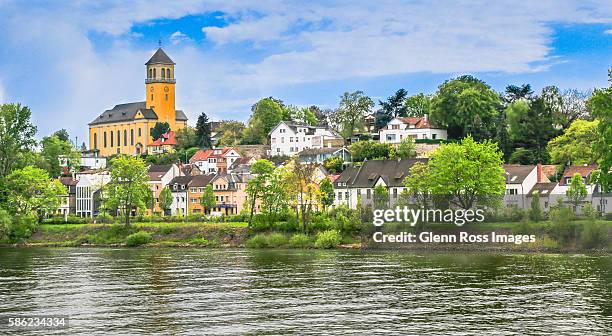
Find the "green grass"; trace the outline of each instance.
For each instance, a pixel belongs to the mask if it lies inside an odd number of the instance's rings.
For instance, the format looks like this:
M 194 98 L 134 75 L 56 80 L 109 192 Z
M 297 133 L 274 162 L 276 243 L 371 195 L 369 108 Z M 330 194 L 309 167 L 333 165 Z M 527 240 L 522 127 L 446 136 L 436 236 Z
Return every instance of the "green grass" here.
M 239 228 L 246 228 L 249 224 L 245 222 L 222 222 L 218 223 L 204 222 L 176 222 L 172 223 L 162 222 L 143 222 L 141 223 L 132 223 L 131 226 L 138 228 L 170 228 L 193 227 L 216 227 Z M 46 231 L 62 231 L 77 230 L 85 228 L 95 228 L 116 225 L 124 225 L 122 224 L 42 224 L 39 229 Z

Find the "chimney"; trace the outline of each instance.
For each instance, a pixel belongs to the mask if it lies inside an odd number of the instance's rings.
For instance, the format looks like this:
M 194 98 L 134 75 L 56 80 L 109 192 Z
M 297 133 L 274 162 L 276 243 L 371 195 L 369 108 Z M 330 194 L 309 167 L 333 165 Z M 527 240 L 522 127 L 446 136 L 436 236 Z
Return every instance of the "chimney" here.
M 538 162 L 537 167 L 537 183 L 541 183 L 542 177 L 542 166 L 541 162 Z

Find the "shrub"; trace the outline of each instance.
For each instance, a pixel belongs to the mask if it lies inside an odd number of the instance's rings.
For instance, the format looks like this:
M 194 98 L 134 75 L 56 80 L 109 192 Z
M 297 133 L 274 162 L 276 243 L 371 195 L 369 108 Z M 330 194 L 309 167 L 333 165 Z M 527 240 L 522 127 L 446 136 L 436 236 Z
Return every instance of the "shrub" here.
M 580 239 L 581 245 L 585 248 L 589 248 L 608 247 L 608 230 L 606 224 L 596 223 L 585 223 L 582 228 L 580 235 Z
M 312 247 L 312 242 L 309 236 L 305 234 L 299 233 L 298 234 L 294 234 L 291 238 L 289 242 L 289 245 L 294 248 L 308 248 Z
M 130 247 L 134 247 L 142 245 L 149 243 L 152 239 L 151 234 L 145 231 L 141 231 L 134 233 L 127 236 L 126 241 L 126 245 Z
M 513 232 L 514 234 L 527 235 L 533 234 L 534 232 L 533 224 L 526 218 L 524 218 L 517 227 L 514 228 Z
M 100 213 L 96 218 L 96 221 L 99 223 L 112 223 L 114 220 L 112 216 L 110 214 L 106 213 L 102 212 L 104 213 Z
M 284 246 L 287 244 L 287 237 L 280 233 L 272 233 L 267 235 L 263 234 L 258 234 L 246 241 L 246 246 L 249 248 L 276 248 Z
M 287 237 L 284 235 L 280 233 L 272 233 L 267 236 L 267 241 L 268 247 L 274 248 L 281 247 L 287 244 Z
M 273 224 L 275 230 L 283 232 L 295 232 L 299 230 L 300 226 L 300 224 L 298 220 L 295 216 L 291 216 L 287 221 L 277 222 Z
M 334 228 L 334 223 L 332 219 L 326 214 L 324 213 L 319 213 L 321 214 L 317 214 L 313 215 L 312 220 L 309 226 L 309 231 L 314 232 L 326 231 Z
M 9 215 L 7 211 L 0 209 L 0 241 L 4 240 L 8 240 L 9 233 L 12 220 L 10 215 Z
M 573 212 L 569 208 L 558 205 L 550 211 L 550 215 L 551 223 L 550 232 L 552 236 L 556 238 L 559 242 L 566 243 L 573 239 L 577 237 L 577 225 L 572 221 L 573 217 Z
M 327 230 L 329 231 L 319 232 L 316 237 L 315 246 L 316 248 L 325 249 L 329 249 L 337 247 L 341 242 L 341 237 L 340 233 L 336 230 Z
M 207 246 L 210 245 L 210 241 L 204 238 L 193 238 L 189 243 L 193 245 L 203 246 Z
M 588 219 L 594 220 L 599 216 L 598 212 L 594 209 L 591 203 L 587 203 L 583 206 L 582 210 L 583 216 Z
M 246 241 L 245 245 L 249 248 L 264 248 L 268 247 L 268 241 L 266 236 L 262 234 L 257 234 L 251 238 Z
M 160 234 L 164 235 L 168 235 L 173 233 L 175 230 L 175 228 L 170 226 L 164 226 L 159 230 Z

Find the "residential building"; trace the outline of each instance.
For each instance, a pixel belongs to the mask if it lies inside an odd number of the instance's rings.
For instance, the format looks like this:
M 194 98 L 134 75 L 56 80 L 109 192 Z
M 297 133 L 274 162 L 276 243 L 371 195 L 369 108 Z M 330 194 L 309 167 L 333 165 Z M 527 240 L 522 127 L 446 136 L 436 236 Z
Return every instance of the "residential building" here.
M 155 155 L 167 153 L 171 153 L 175 152 L 175 148 L 177 144 L 174 131 L 170 131 L 163 134 L 156 140 L 151 143 L 147 149 L 149 155 Z
M 601 214 L 608 214 L 612 213 L 612 192 L 606 192 L 608 193 L 602 191 L 600 186 L 596 185 L 593 193 L 592 200 L 594 209 Z
M 446 129 L 432 125 L 429 121 L 427 115 L 423 117 L 395 117 L 384 127 L 379 130 L 379 138 L 381 143 L 399 144 L 404 138 L 412 138 L 416 140 L 420 139 L 445 140 L 447 139 L 447 133 Z
M 177 131 L 187 125 L 187 118 L 184 112 L 175 108 L 175 64 L 160 47 L 146 64 L 145 95 L 146 101 L 119 104 L 109 110 L 105 111 L 89 124 L 89 148 L 100 151 L 101 156 L 107 156 L 115 154 L 129 154 L 136 155 L 147 152 L 147 148 L 153 143 L 150 130 L 154 127 L 157 122 L 167 122 L 172 130 Z
M 66 188 L 67 192 L 65 195 L 61 195 L 61 201 L 60 206 L 58 210 L 58 214 L 63 216 L 74 215 L 76 214 L 76 188 L 78 181 L 71 176 L 65 177 L 59 177 L 60 182 Z
M 297 154 L 305 149 L 313 148 L 336 147 L 342 147 L 344 144 L 344 139 L 337 133 L 325 127 L 319 126 L 313 126 L 301 123 L 286 121 L 282 121 L 269 133 L 271 150 L 270 155 L 275 156 L 285 155 L 290 156 Z
M 154 213 L 162 213 L 159 203 L 159 197 L 162 190 L 176 177 L 181 175 L 179 167 L 175 164 L 168 165 L 150 165 L 148 168 L 149 181 L 149 185 L 153 193 L 154 203 L 154 207 L 150 210 Z
M 389 200 L 390 206 L 394 205 L 399 199 L 400 194 L 405 188 L 403 182 L 405 178 L 409 173 L 410 168 L 417 162 L 427 163 L 428 159 L 401 159 L 397 160 L 377 160 L 365 161 L 362 166 L 356 167 L 352 166 L 346 168 L 340 176 L 333 182 L 336 195 L 335 196 L 334 205 L 346 205 L 353 209 L 357 209 L 358 199 L 360 197 L 361 206 L 373 205 L 374 188 L 380 185 L 384 186 L 389 192 Z
M 222 214 L 226 215 L 239 214 L 245 207 L 247 200 L 246 187 L 248 179 L 250 179 L 250 175 L 226 174 L 216 174 L 209 184 L 212 184 L 216 202 L 217 202 L 216 207 L 212 209 L 212 213 Z
M 577 173 L 581 175 L 585 184 L 591 184 L 591 174 L 599 167 L 595 164 L 590 165 L 573 165 L 566 168 L 560 180 L 559 184 L 562 186 L 570 185 L 572 177 Z
M 91 170 L 78 173 L 75 175 L 77 180 L 76 189 L 76 216 L 89 217 L 97 216 L 101 205 L 102 191 L 103 186 L 110 182 L 110 173 L 105 170 Z
M 99 156 L 99 150 L 85 150 L 81 152 L 81 156 L 79 166 L 77 170 L 79 171 L 84 170 L 92 170 L 105 169 L 107 165 L 107 158 Z M 63 154 L 58 157 L 60 164 L 63 169 L 64 174 L 69 174 L 74 172 L 69 172 L 67 168 L 69 165 L 69 158 Z
M 174 216 L 186 216 L 188 213 L 188 186 L 192 179 L 192 176 L 186 175 L 188 176 L 177 176 L 172 179 L 168 185 L 172 193 L 173 199 L 170 212 Z
M 528 207 L 527 196 L 537 182 L 541 182 L 541 177 L 538 173 L 538 166 L 534 165 L 504 164 L 503 166 L 505 173 L 506 190 L 503 201 L 506 207 L 511 206 L 516 206 L 520 208 L 524 208 Z
M 188 213 L 192 213 L 196 214 L 203 213 L 204 210 L 200 203 L 200 200 L 205 191 L 206 186 L 210 184 L 211 180 L 215 177 L 215 174 L 209 174 L 207 175 L 201 175 L 193 176 L 188 186 Z
M 557 202 L 557 199 L 561 199 L 565 205 L 573 207 L 574 213 L 581 214 L 586 203 L 591 203 L 596 210 L 597 205 L 596 203 L 602 200 L 601 196 L 594 200 L 594 194 L 596 190 L 596 185 L 592 183 L 591 177 L 593 172 L 597 169 L 597 165 L 582 165 L 580 166 L 576 165 L 567 167 L 564 172 L 558 185 L 553 190 L 551 193 L 555 203 Z M 580 174 L 585 184 L 587 192 L 587 195 L 577 206 L 570 201 L 567 197 L 567 192 L 571 184 L 571 180 L 576 173 Z M 605 202 L 605 197 L 603 201 Z
M 531 203 L 534 195 L 536 192 L 539 196 L 540 210 L 541 208 L 544 213 L 548 213 L 550 209 L 554 204 L 556 198 L 553 196 L 552 192 L 557 185 L 557 182 L 545 182 L 541 183 L 536 183 L 528 193 L 525 202 L 524 209 L 528 209 L 531 208 Z
M 205 174 L 224 173 L 228 173 L 228 168 L 238 159 L 242 157 L 238 151 L 232 147 L 227 147 L 225 148 L 221 148 L 202 150 L 197 151 L 191 158 L 189 162 L 196 165 L 199 169 L 199 170 Z
M 346 163 L 350 163 L 352 160 L 351 154 L 346 147 L 325 147 L 323 148 L 311 148 L 302 150 L 298 155 L 300 162 L 305 163 L 315 163 L 322 164 L 326 159 L 334 157 L 338 157 L 342 159 Z

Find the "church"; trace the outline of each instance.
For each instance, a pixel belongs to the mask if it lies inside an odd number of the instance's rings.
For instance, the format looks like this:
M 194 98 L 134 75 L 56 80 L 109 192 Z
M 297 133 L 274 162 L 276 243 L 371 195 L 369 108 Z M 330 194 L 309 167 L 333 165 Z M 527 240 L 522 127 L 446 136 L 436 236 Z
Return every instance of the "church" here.
M 104 112 L 89 124 L 89 143 L 90 149 L 97 150 L 101 156 L 107 156 L 115 154 L 125 154 L 136 155 L 147 152 L 147 148 L 153 141 L 150 132 L 157 122 L 167 122 L 170 126 L 171 130 L 176 131 L 187 126 L 187 118 L 184 112 L 175 108 L 175 78 L 174 63 L 160 46 L 146 64 L 145 95 L 147 101 L 120 104 Z

